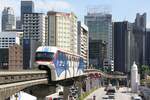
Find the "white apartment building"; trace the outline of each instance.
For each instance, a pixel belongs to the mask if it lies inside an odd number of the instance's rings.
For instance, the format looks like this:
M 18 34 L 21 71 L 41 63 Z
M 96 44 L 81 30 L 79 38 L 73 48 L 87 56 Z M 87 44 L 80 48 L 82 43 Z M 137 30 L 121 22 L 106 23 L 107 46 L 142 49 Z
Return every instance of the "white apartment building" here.
M 48 42 L 47 44 L 51 46 L 56 46 L 61 48 L 67 51 L 77 54 L 77 18 L 73 13 L 69 13 L 59 12 L 50 11 L 47 13 L 48 19 Z
M 45 16 L 45 45 L 48 46 L 48 16 Z
M 42 13 L 26 13 L 28 14 L 24 14 L 23 27 L 23 35 L 24 39 L 29 39 L 36 40 L 42 43 L 42 45 L 45 45 L 45 15 Z
M 22 33 L 23 32 L 0 32 L 0 48 L 9 48 L 9 46 L 11 46 L 15 44 L 21 45 L 20 44 L 20 37 Z
M 88 41 L 89 36 L 88 32 L 88 28 L 85 24 L 80 21 L 78 21 L 78 54 L 85 58 L 87 65 L 88 65 L 89 54 L 88 49 L 89 51 L 89 44 L 88 46 L 89 41 L 88 43 L 89 39 Z

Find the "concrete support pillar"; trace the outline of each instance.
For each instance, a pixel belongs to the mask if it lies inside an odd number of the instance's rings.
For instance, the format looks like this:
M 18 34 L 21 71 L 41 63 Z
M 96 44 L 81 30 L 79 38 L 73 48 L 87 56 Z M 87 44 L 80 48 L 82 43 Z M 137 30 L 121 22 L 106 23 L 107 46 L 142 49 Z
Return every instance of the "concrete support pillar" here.
M 105 79 L 103 77 L 101 81 L 103 87 L 104 85 L 105 87 Z
M 91 80 L 92 84 L 92 87 L 93 89 L 96 85 L 96 83 L 95 79 L 92 78 Z
M 86 92 L 90 90 L 90 79 L 87 79 L 86 82 Z
M 119 90 L 119 80 L 116 79 L 116 86 Z
M 101 81 L 103 80 L 99 79 L 99 87 L 103 86 L 102 85 Z
M 108 84 L 111 84 L 110 79 L 108 79 Z
M 76 82 L 76 87 L 77 85 L 79 94 L 82 94 L 82 83 L 80 82 Z
M 63 97 L 64 95 L 64 100 L 68 100 L 68 96 L 70 92 L 69 89 L 71 88 L 69 86 L 65 86 L 64 88 L 64 92 Z

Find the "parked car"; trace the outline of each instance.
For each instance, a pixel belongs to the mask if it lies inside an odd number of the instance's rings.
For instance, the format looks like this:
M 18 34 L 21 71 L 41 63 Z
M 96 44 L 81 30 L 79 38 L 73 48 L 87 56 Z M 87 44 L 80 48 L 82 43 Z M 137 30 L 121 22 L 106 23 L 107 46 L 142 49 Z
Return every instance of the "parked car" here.
M 133 96 L 132 95 L 131 100 L 141 100 L 143 99 L 139 96 Z

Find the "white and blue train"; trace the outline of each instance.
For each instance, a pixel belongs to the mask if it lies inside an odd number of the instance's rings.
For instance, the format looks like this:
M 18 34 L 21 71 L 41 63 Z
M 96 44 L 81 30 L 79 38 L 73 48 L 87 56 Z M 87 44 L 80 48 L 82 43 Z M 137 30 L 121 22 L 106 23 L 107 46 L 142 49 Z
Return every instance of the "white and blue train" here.
M 51 81 L 56 81 L 63 80 L 68 78 L 77 77 L 83 75 L 83 71 L 86 65 L 85 65 L 83 57 L 81 57 L 81 56 L 70 53 L 56 47 L 52 46 L 41 46 L 37 48 L 36 53 L 35 60 L 36 64 L 39 68 L 40 69 L 49 69 L 51 74 Z

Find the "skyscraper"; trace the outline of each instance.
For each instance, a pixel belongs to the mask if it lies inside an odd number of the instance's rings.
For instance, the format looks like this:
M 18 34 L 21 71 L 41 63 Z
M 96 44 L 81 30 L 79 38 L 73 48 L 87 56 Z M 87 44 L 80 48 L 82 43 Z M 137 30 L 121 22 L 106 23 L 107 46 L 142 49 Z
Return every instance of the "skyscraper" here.
M 142 65 L 147 63 L 148 59 L 148 54 L 147 54 L 145 59 L 145 47 L 146 25 L 146 13 L 145 13 L 142 15 L 139 14 L 139 12 L 136 16 L 135 22 L 131 24 L 132 23 L 126 22 L 115 22 L 114 25 L 114 60 L 115 64 L 114 64 L 116 72 L 117 71 L 126 72 L 130 72 L 131 67 L 134 61 L 135 61 L 138 66 L 139 67 L 143 66 Z M 148 40 L 148 33 L 146 39 Z M 147 43 L 146 48 L 147 50 L 148 48 L 147 49 L 148 44 Z
M 2 31 L 12 30 L 16 28 L 16 23 L 15 25 L 16 21 L 15 23 L 15 17 L 14 13 L 13 8 L 9 7 L 5 7 L 2 13 Z
M 27 0 L 22 0 L 21 3 L 21 23 L 23 23 L 23 17 L 25 13 L 30 13 L 34 12 L 34 4 L 32 0 L 31 1 Z
M 93 52 L 97 53 L 96 52 L 102 53 L 101 51 L 99 52 L 99 51 L 89 51 L 90 57 L 89 55 L 90 64 L 94 64 L 95 66 L 102 67 L 103 65 L 103 61 L 104 59 L 111 60 L 113 59 L 112 54 L 112 15 L 107 13 L 94 13 L 88 12 L 88 13 L 85 17 L 85 24 L 88 26 L 89 30 L 89 43 L 90 41 L 93 45 L 94 40 L 95 41 L 97 45 L 98 41 L 103 45 L 105 44 L 107 46 L 103 46 L 107 48 L 103 50 L 106 50 L 106 58 L 101 58 L 100 55 L 102 54 L 92 54 L 96 56 L 95 57 L 90 54 L 91 53 L 95 53 Z M 92 49 L 89 44 L 89 46 L 90 50 L 92 50 Z M 95 62 L 97 62 L 97 65 L 95 65 Z M 99 55 L 99 57 L 97 56 L 96 55 Z
M 133 46 L 133 41 L 132 24 L 126 21 L 122 21 L 124 22 L 114 22 L 113 26 L 114 30 L 113 28 L 114 32 L 113 30 L 114 36 L 114 70 L 117 71 L 127 73 L 130 69 L 130 67 L 133 62 L 130 61 L 133 61 L 133 54 L 134 48 L 132 48 Z
M 145 64 L 150 66 L 150 29 L 146 29 L 146 33 L 145 44 Z
M 23 31 L 23 52 L 24 56 L 23 54 L 24 60 L 24 68 L 26 69 L 30 67 L 30 69 L 33 65 L 34 60 L 35 52 L 38 46 L 43 45 L 45 45 L 45 15 L 42 13 L 26 13 L 25 15 L 24 13 L 23 26 L 24 24 Z
M 61 48 L 67 51 L 77 54 L 77 16 L 76 18 L 75 14 L 71 13 L 59 12 L 50 11 L 47 13 L 48 19 L 48 42 L 47 44 L 51 46 L 56 46 Z
M 133 28 L 134 42 L 133 41 L 135 50 L 133 53 L 134 53 L 134 59 L 137 65 L 140 66 L 146 63 L 145 58 L 145 42 L 146 28 L 146 13 L 145 13 L 141 15 L 138 13 L 137 13 L 135 21 L 133 24 L 134 25 Z

